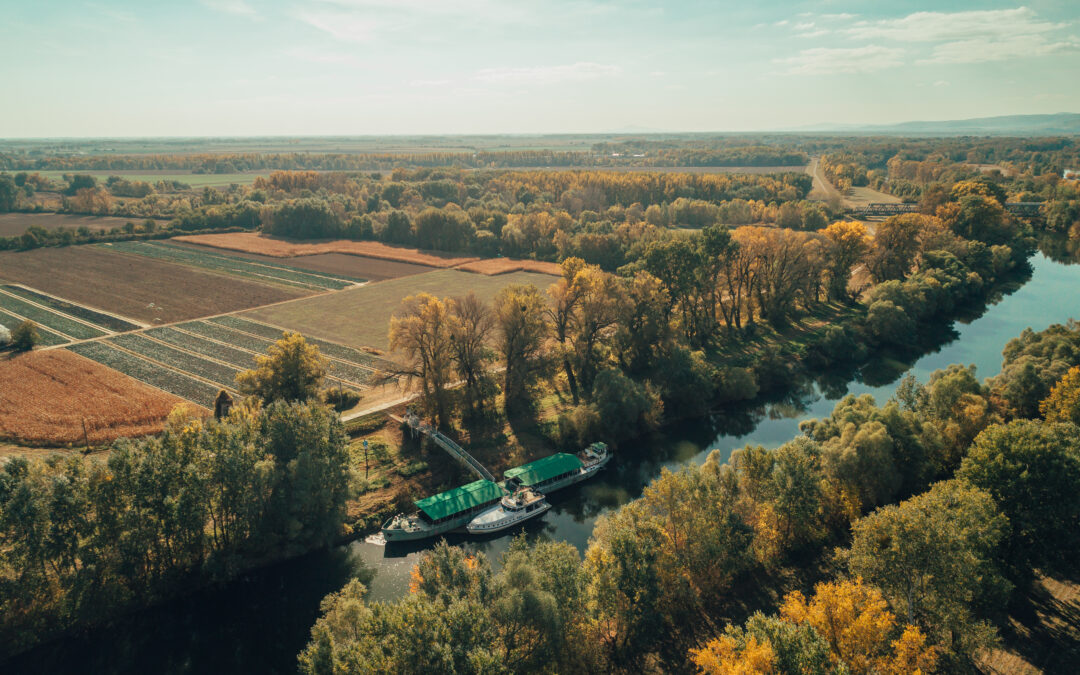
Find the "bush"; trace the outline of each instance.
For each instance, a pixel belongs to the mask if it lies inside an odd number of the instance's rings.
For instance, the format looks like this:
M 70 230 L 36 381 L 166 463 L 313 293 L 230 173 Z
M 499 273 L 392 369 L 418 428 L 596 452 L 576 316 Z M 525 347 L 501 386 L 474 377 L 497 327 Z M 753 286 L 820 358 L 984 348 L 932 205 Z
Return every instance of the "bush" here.
M 396 472 L 402 477 L 407 478 L 417 474 L 427 469 L 428 465 L 426 462 L 418 460 L 396 468 Z
M 359 394 L 351 390 L 339 387 L 333 387 L 328 389 L 324 393 L 324 401 L 329 405 L 333 406 L 335 410 L 339 412 L 350 409 L 359 403 L 360 399 Z
M 25 320 L 14 329 L 11 333 L 11 339 L 12 347 L 18 351 L 30 351 L 39 343 L 40 339 L 36 326 L 32 321 Z
M 11 332 L 4 326 L 0 324 L 0 347 L 6 346 L 11 340 Z

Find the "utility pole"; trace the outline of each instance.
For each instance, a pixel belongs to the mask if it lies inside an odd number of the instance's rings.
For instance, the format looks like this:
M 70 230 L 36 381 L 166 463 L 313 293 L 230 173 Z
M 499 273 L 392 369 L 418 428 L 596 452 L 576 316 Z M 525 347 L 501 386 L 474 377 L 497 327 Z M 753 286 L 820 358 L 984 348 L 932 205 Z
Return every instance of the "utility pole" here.
M 84 438 L 85 452 L 89 454 L 90 450 L 88 439 L 88 435 L 85 420 L 85 418 L 82 418 L 82 426 L 84 433 Z
M 364 439 L 362 443 L 364 451 L 365 457 L 365 480 L 369 479 L 368 478 L 368 448 L 369 444 L 367 439 Z

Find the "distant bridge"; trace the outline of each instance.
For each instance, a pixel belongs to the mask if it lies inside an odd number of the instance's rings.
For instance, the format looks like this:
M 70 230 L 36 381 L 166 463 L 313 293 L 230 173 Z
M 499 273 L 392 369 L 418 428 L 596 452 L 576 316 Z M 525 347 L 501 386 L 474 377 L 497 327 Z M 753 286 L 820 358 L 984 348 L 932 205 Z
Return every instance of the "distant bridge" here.
M 871 203 L 867 205 L 850 209 L 853 214 L 861 216 L 890 216 L 918 212 L 918 205 L 913 203 Z M 1035 217 L 1039 215 L 1042 202 L 1007 202 L 1004 206 L 1009 213 L 1021 217 Z

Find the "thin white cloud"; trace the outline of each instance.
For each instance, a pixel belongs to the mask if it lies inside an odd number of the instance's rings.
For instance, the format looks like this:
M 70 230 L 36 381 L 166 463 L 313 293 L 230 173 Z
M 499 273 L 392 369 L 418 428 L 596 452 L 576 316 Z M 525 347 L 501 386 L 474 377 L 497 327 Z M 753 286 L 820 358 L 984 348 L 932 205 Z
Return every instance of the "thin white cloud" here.
M 256 17 L 259 13 L 245 0 L 200 0 L 201 4 L 207 7 L 220 12 L 241 16 L 250 17 Z
M 787 67 L 785 72 L 789 74 L 812 75 L 867 73 L 903 65 L 904 50 L 900 48 L 889 48 L 881 46 L 865 46 L 849 48 L 814 48 L 802 50 L 797 56 L 774 59 L 774 62 Z
M 814 38 L 823 36 L 829 33 L 830 31 L 823 29 L 817 29 L 819 30 L 814 30 L 800 33 L 796 34 L 796 37 L 803 38 Z
M 919 64 L 965 64 L 998 61 L 1047 56 L 1062 53 L 1080 51 L 1080 39 L 1071 36 L 1059 41 L 1051 41 L 1040 35 L 1018 35 L 990 41 L 977 39 L 948 42 L 935 46 L 929 57 L 918 61 Z
M 600 78 L 617 76 L 623 71 L 619 66 L 589 62 L 579 62 L 569 65 L 519 68 L 509 67 L 488 68 L 477 71 L 473 77 L 478 80 L 489 83 L 532 84 L 552 84 L 566 82 L 591 80 Z
M 409 85 L 413 87 L 426 88 L 441 87 L 445 87 L 453 84 L 453 80 L 449 79 L 416 79 L 409 82 Z
M 286 50 L 286 53 L 292 58 L 312 63 L 324 65 L 338 65 L 356 68 L 362 67 L 365 65 L 363 61 L 350 54 L 304 47 L 297 47 Z
M 339 40 L 349 42 L 369 42 L 375 37 L 379 24 L 373 19 L 349 12 L 331 11 L 302 11 L 298 14 L 298 18 L 313 27 L 326 33 Z
M 969 40 L 983 38 L 1000 38 L 1009 36 L 1043 34 L 1065 27 L 1065 24 L 1057 24 L 1039 19 L 1034 11 L 1026 7 L 1020 7 L 1015 9 L 966 11 L 956 12 L 917 12 L 902 18 L 857 22 L 845 31 L 857 39 L 882 39 L 903 42 L 932 42 Z

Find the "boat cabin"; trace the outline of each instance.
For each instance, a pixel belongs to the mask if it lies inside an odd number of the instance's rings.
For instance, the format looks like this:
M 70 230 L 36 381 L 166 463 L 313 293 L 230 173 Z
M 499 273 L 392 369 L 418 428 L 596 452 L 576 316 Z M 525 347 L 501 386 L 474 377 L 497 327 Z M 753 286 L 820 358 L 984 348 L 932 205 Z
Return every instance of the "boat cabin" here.
M 537 489 L 542 489 L 546 486 L 568 478 L 580 472 L 583 466 L 582 462 L 578 457 L 565 453 L 558 453 L 518 467 L 511 468 L 504 472 L 507 488 L 512 490 L 518 487 L 527 487 Z
M 420 517 L 434 526 L 450 520 L 478 513 L 500 502 L 504 495 L 503 490 L 496 483 L 486 480 L 480 480 L 414 502 L 418 509 Z

